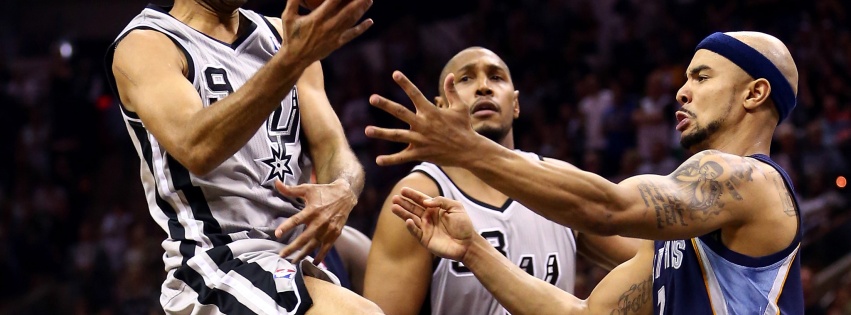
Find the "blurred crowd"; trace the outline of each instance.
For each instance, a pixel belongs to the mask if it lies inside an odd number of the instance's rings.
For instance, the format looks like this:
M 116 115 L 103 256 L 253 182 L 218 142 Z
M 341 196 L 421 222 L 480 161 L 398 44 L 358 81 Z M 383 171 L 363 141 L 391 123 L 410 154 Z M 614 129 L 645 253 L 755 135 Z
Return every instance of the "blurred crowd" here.
M 845 181 L 851 174 L 851 5 L 838 0 L 789 1 L 775 0 L 711 1 L 685 0 L 584 0 L 510 1 L 481 0 L 466 13 L 430 21 L 413 14 L 399 16 L 392 24 L 344 47 L 324 61 L 327 93 L 367 174 L 366 187 L 348 223 L 370 236 L 380 207 L 392 185 L 413 166 L 377 167 L 374 156 L 402 149 L 396 144 L 368 139 L 363 134 L 365 125 L 399 126 L 399 122 L 367 104 L 367 97 L 374 92 L 407 104 L 406 95 L 389 79 L 393 69 L 406 73 L 427 95 L 436 96 L 439 72 L 447 60 L 460 49 L 475 45 L 490 48 L 505 59 L 520 95 L 521 116 L 515 123 L 516 148 L 567 161 L 617 182 L 640 173 L 668 174 L 688 155 L 678 145 L 674 113 L 678 106 L 674 95 L 685 79 L 684 73 L 698 40 L 715 31 L 757 30 L 778 36 L 790 48 L 800 73 L 797 109 L 776 131 L 770 156 L 790 173 L 799 198 L 805 234 L 803 253 L 807 314 L 851 314 L 851 277 L 837 280 L 828 290 L 813 294 L 814 276 L 851 252 L 851 198 Z M 50 54 L 34 56 L 7 52 L 0 62 L 0 149 L 0 232 L 0 314 L 159 314 L 159 286 L 164 277 L 160 244 L 166 234 L 151 220 L 138 176 L 139 161 L 128 138 L 114 96 L 106 85 L 102 61 L 109 37 L 88 50 L 69 51 L 73 42 L 57 42 Z M 579 259 L 576 294 L 583 298 L 606 273 Z M 256 1 L 249 7 L 277 17 L 283 4 Z M 24 40 L 7 34 L 0 39 L 7 41 Z

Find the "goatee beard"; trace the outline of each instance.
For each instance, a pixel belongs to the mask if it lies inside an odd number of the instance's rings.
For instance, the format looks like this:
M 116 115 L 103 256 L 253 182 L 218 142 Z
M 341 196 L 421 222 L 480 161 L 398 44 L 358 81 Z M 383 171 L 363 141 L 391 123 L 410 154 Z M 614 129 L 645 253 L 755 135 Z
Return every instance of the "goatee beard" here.
M 683 134 L 683 135 L 680 141 L 680 145 L 687 150 L 691 150 L 695 146 L 703 143 L 708 140 L 710 136 L 719 130 L 723 121 L 723 119 L 711 122 L 706 128 L 702 128 L 698 127 L 693 133 L 689 134 Z
M 476 130 L 476 132 L 485 137 L 495 142 L 500 143 L 507 135 L 510 129 L 506 128 L 494 128 L 483 126 Z

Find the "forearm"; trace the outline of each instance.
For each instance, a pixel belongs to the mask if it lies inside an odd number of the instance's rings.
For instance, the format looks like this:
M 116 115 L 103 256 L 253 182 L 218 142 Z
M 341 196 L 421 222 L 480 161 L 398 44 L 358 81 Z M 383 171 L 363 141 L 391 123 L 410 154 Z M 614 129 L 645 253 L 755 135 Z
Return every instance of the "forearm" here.
M 195 173 L 205 173 L 216 167 L 245 145 L 267 119 L 272 112 L 281 106 L 281 101 L 290 91 L 305 69 L 310 64 L 291 56 L 287 57 L 283 49 L 260 69 L 240 88 L 221 100 L 205 108 L 194 113 L 181 129 L 183 135 L 178 147 L 182 152 L 176 152 L 175 156 Z
M 333 183 L 338 181 L 348 185 L 355 197 L 359 196 L 364 186 L 364 171 L 359 161 L 352 151 L 348 147 L 345 142 L 332 148 L 328 148 L 324 150 L 322 161 L 315 161 L 317 166 L 316 171 L 317 182 L 321 184 Z
M 574 296 L 528 274 L 512 263 L 483 238 L 476 235 L 471 245 L 463 259 L 463 263 L 467 266 L 490 293 L 512 314 L 581 314 L 584 309 L 584 301 L 580 300 Z
M 517 200 L 541 215 L 551 220 L 578 230 L 605 235 L 613 234 L 611 223 L 611 213 L 618 210 L 617 185 L 595 174 L 583 171 L 566 163 L 560 165 L 530 159 L 490 141 L 482 141 L 481 146 L 469 152 L 475 152 L 477 158 L 471 158 L 464 166 L 487 183 L 513 199 Z

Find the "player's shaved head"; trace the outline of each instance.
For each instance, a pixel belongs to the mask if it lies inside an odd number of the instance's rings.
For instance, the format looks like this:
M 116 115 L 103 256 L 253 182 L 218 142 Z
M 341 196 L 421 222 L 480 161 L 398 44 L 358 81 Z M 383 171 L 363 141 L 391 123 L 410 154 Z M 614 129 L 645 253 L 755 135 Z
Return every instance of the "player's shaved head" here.
M 794 93 L 797 94 L 798 86 L 798 73 L 797 68 L 790 52 L 783 42 L 771 35 L 759 32 L 752 32 L 742 31 L 740 32 L 727 32 L 725 34 L 738 40 L 753 48 L 767 58 L 770 62 L 774 64 L 789 83 Z
M 510 78 L 510 71 L 507 65 L 499 56 L 489 49 L 477 46 L 473 46 L 462 50 L 450 59 L 441 71 L 438 89 L 440 97 L 445 98 L 445 93 L 443 84 L 445 79 L 448 74 L 463 66 L 462 62 L 465 63 L 480 57 L 491 57 L 497 59 L 500 67 L 504 67 Z

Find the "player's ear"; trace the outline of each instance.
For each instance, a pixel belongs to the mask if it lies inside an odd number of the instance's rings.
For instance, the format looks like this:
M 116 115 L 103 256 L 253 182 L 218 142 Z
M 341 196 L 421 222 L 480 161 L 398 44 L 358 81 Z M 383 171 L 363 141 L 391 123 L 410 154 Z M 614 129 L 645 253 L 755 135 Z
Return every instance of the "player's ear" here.
M 765 78 L 760 78 L 751 82 L 746 86 L 746 90 L 748 94 L 744 102 L 744 107 L 748 110 L 754 110 L 759 106 L 763 104 L 768 100 L 771 89 L 769 82 Z
M 442 108 L 447 107 L 443 98 L 439 96 L 435 96 L 434 100 L 434 104 L 439 108 Z
M 520 112 L 519 99 L 519 91 L 515 90 L 513 94 L 513 115 L 516 120 L 519 116 Z

